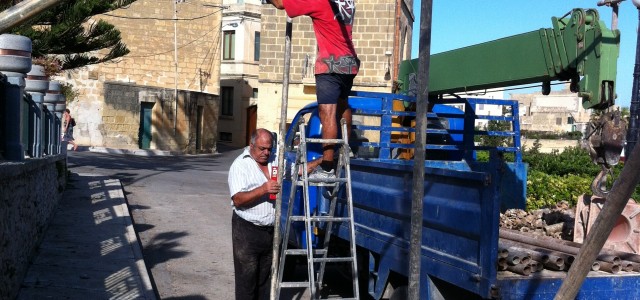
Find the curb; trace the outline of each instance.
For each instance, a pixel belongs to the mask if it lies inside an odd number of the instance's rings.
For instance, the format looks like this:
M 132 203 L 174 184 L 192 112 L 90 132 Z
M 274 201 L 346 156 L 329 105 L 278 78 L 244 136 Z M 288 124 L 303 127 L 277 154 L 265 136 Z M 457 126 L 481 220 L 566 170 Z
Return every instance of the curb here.
M 120 187 L 114 196 L 123 199 L 123 203 L 121 204 L 123 213 L 126 221 L 126 233 L 127 239 L 132 248 L 134 257 L 136 261 L 136 266 L 140 275 L 140 279 L 142 282 L 144 289 L 145 299 L 157 299 L 154 288 L 151 281 L 143 256 L 141 246 L 133 226 L 132 217 L 129 212 L 128 206 L 121 182 L 117 179 L 110 179 L 104 183 L 110 182 L 108 183 L 116 184 Z

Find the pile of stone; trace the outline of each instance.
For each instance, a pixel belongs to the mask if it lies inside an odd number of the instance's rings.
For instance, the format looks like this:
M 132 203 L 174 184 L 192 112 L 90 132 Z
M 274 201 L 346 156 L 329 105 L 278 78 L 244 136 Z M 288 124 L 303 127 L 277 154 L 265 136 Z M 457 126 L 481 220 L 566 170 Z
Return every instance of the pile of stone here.
M 500 227 L 528 233 L 528 235 L 537 236 L 545 236 L 572 241 L 575 215 L 575 208 L 570 207 L 568 202 L 562 200 L 553 208 L 547 208 L 530 211 L 529 212 L 519 209 L 510 209 L 500 214 Z

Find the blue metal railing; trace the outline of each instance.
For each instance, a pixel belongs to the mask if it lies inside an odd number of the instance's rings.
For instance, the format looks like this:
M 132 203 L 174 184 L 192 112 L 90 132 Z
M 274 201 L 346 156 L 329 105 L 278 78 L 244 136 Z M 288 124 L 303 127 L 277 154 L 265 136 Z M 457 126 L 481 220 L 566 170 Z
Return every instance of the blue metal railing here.
M 32 95 L 24 92 L 24 88 L 17 84 L 0 73 L 0 91 L 2 99 L 0 113 L 0 119 L 2 123 L 0 127 L 0 157 L 5 160 L 21 161 L 27 158 L 39 158 L 45 155 L 57 155 L 62 153 L 60 138 L 61 112 L 55 113 L 53 105 L 45 106 L 34 101 Z
M 428 121 L 427 136 L 428 140 L 425 149 L 427 153 L 427 160 L 437 157 L 444 157 L 448 160 L 472 159 L 477 151 L 495 149 L 501 152 L 513 152 L 515 162 L 522 162 L 518 102 L 513 100 L 505 100 L 470 98 L 460 99 L 431 100 L 432 107 L 427 115 Z M 410 108 L 415 105 L 415 97 L 385 93 L 353 91 L 349 100 L 352 107 L 354 116 L 360 115 L 380 118 L 380 125 L 362 124 L 355 124 L 354 129 L 365 131 L 379 132 L 379 142 L 355 142 L 356 146 L 371 147 L 379 149 L 377 159 L 386 160 L 396 158 L 399 150 L 407 150 L 415 148 L 411 135 L 415 133 L 415 128 L 411 124 L 416 115 Z M 510 130 L 484 130 L 476 129 L 477 120 L 508 122 Z M 503 146 L 481 146 L 476 143 L 475 139 L 480 136 L 503 137 L 509 141 Z M 506 115 L 493 115 L 481 114 L 478 108 L 480 104 L 506 107 L 510 113 Z M 464 110 L 443 104 L 451 104 L 463 106 Z

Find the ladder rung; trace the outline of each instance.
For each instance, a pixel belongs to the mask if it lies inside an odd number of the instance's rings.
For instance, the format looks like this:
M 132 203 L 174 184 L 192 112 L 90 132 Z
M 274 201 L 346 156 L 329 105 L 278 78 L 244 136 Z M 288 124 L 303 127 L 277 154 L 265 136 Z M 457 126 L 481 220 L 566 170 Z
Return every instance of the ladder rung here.
M 309 286 L 309 282 L 281 282 L 280 285 L 281 288 L 308 288 Z
M 316 262 L 349 262 L 353 261 L 353 257 L 328 257 L 326 258 L 314 258 L 313 261 Z
M 352 218 L 346 217 L 341 217 L 321 216 L 313 216 L 309 218 L 310 221 L 319 222 L 330 222 L 328 221 L 335 222 L 350 222 Z M 291 221 L 298 222 L 305 221 L 306 217 L 304 216 L 291 216 L 290 219 Z
M 329 187 L 335 187 L 336 183 L 317 182 L 313 182 L 309 181 L 309 186 Z M 302 186 L 304 185 L 303 181 L 298 181 L 297 184 L 298 186 Z
M 305 249 L 287 249 L 285 252 L 286 255 L 307 255 L 307 250 Z M 325 249 L 313 249 L 313 254 L 316 255 L 323 255 L 328 251 Z
M 321 179 L 313 178 L 309 178 L 307 179 L 310 184 L 319 183 L 343 183 L 347 182 L 347 179 L 345 178 L 325 178 Z
M 306 138 L 305 142 L 306 141 L 308 143 L 322 143 L 345 144 L 345 141 L 342 139 L 330 139 L 312 138 Z

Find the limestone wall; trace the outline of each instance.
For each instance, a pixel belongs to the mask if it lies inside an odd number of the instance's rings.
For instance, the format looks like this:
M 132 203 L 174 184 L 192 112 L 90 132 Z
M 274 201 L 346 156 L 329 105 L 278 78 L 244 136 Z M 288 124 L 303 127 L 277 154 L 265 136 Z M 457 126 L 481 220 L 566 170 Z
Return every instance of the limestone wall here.
M 138 131 L 135 110 L 139 105 L 136 101 L 117 107 L 105 102 L 107 83 L 114 82 L 172 90 L 171 95 L 176 89 L 183 93 L 196 92 L 210 95 L 213 99 L 219 95 L 221 27 L 222 8 L 220 0 L 208 0 L 176 1 L 175 10 L 173 1 L 138 0 L 124 8 L 108 13 L 96 16 L 116 26 L 121 32 L 122 40 L 130 50 L 129 54 L 110 62 L 68 71 L 60 77 L 55 79 L 72 84 L 79 95 L 78 99 L 67 105 L 78 124 L 74 133 L 77 142 L 83 146 L 93 146 L 137 148 L 136 135 Z M 185 144 L 189 138 L 190 132 L 177 132 L 178 138 L 165 141 L 155 140 L 172 146 L 164 150 L 175 150 Z M 170 124 L 173 132 L 173 119 L 162 121 Z M 178 124 L 179 128 L 188 128 L 186 124 Z
M 34 253 L 46 230 L 66 184 L 66 156 L 59 155 L 40 159 L 32 159 L 22 162 L 0 162 L 0 299 L 12 299 L 16 296 L 29 265 L 29 260 L 33 257 Z
M 155 88 L 114 82 L 105 83 L 105 95 L 100 122 L 97 127 L 100 137 L 103 141 L 103 146 L 126 149 L 138 149 L 141 130 L 141 103 L 148 103 L 152 104 L 151 149 L 181 151 L 186 153 L 209 152 L 215 151 L 215 144 L 219 111 L 219 98 L 209 94 L 194 92 L 179 91 L 178 96 L 177 111 L 174 91 L 170 89 Z M 202 117 L 201 124 L 197 123 L 198 109 Z M 196 141 L 198 129 L 200 133 L 201 141 Z M 200 148 L 196 149 L 197 144 Z

